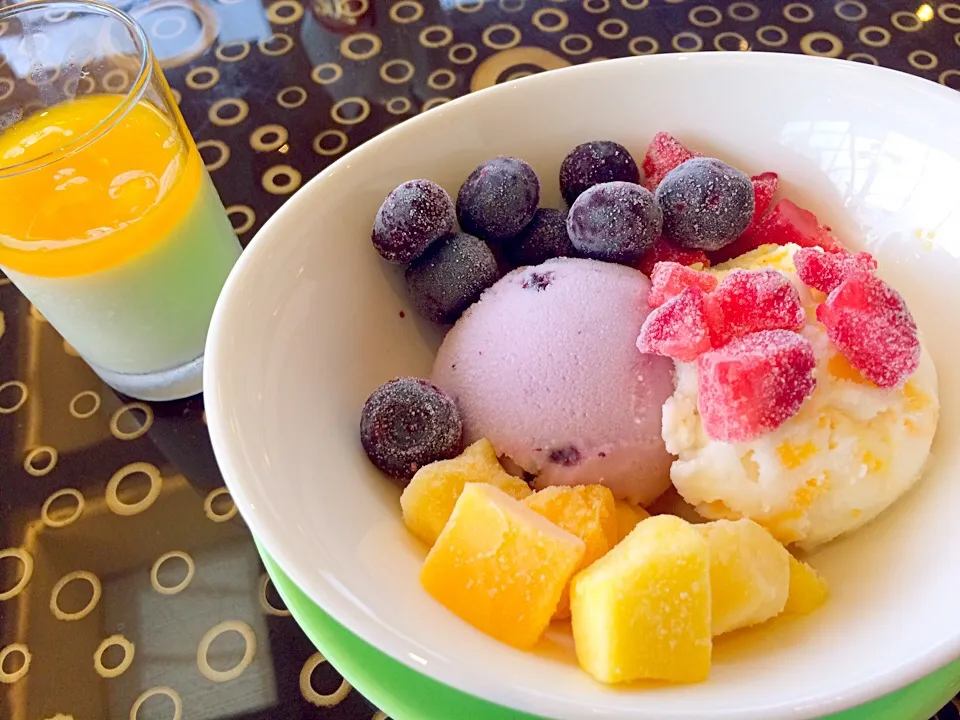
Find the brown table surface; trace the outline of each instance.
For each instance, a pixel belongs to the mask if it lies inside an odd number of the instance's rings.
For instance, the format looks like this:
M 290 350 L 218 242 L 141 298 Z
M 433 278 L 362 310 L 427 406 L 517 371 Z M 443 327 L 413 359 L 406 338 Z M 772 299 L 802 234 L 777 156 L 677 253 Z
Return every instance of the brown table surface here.
M 24 643 L 33 657 L 26 676 L 0 686 L 0 719 L 41 720 L 63 714 L 76 720 L 127 719 L 140 693 L 159 684 L 177 687 L 186 720 L 221 718 L 368 720 L 384 717 L 355 690 L 331 707 L 317 706 L 317 694 L 334 693 L 342 678 L 325 662 L 308 676 L 315 693 L 301 691 L 301 673 L 316 651 L 284 609 L 265 574 L 250 536 L 231 503 L 211 454 L 200 398 L 165 404 L 129 403 L 106 388 L 7 280 L 0 277 L 0 548 L 23 548 L 33 560 L 33 575 L 21 590 L 22 562 L 0 551 L 0 646 Z M 460 95 L 544 70 L 632 54 L 706 50 L 805 52 L 888 66 L 960 89 L 960 3 L 912 0 L 702 3 L 689 0 L 313 0 L 127 0 L 117 3 L 145 26 L 241 240 L 245 243 L 298 186 L 346 152 L 393 125 Z M 57 581 L 80 569 L 93 575 L 102 592 L 91 613 L 73 622 L 56 618 L 50 606 Z M 245 653 L 243 634 L 224 631 L 198 663 L 203 636 L 226 620 L 252 633 L 257 643 L 251 662 L 237 679 L 216 683 L 208 670 L 234 667 Z M 136 645 L 133 663 L 115 679 L 100 676 L 124 656 L 116 645 L 105 652 L 100 674 L 93 660 L 102 640 L 119 633 Z M 92 601 L 92 585 L 82 578 L 66 585 L 56 601 L 63 614 L 81 611 Z M 153 696 L 138 711 L 139 720 L 172 718 L 171 700 Z M 188 564 L 180 557 L 155 565 L 169 551 L 186 552 L 195 571 L 187 588 L 175 595 L 158 592 L 183 581 Z M 127 473 L 118 495 L 127 504 L 144 500 L 142 513 L 117 515 L 110 490 Z M 13 652 L 2 668 L 12 674 L 21 662 Z M 953 704 L 939 713 L 940 720 L 960 718 Z M 0 61 L 0 78 L 11 71 Z

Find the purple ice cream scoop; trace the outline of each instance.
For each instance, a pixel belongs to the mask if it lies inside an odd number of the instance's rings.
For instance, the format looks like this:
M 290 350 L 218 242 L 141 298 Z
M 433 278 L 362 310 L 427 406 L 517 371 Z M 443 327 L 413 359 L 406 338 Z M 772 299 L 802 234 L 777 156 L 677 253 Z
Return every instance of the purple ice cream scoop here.
M 598 484 L 608 486 L 615 496 L 642 504 L 651 502 L 670 485 L 669 470 L 672 460 L 661 437 L 662 404 L 674 391 L 673 365 L 669 359 L 639 353 L 635 342 L 648 311 L 647 296 L 651 284 L 643 274 L 628 267 L 591 260 L 560 258 L 511 272 L 486 291 L 478 302 L 467 310 L 446 337 L 435 360 L 431 379 L 457 401 L 469 443 L 486 436 L 500 454 L 536 477 L 536 486 Z

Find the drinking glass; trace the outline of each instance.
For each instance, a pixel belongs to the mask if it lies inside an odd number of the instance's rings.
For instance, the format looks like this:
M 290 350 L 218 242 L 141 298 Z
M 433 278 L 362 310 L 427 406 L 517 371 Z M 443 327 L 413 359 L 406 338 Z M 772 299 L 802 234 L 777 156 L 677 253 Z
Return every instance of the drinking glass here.
M 89 1 L 58 1 L 17 4 L 0 11 L 0 268 L 106 383 L 123 393 L 149 401 L 185 397 L 200 392 L 204 344 L 216 297 L 242 249 L 143 32 L 132 19 L 111 6 Z

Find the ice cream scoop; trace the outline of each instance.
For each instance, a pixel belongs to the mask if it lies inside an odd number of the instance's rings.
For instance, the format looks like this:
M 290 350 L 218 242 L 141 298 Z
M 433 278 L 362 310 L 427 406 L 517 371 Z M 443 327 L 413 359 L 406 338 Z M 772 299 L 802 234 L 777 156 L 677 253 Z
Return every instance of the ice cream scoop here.
M 766 246 L 710 270 L 721 279 L 735 269 L 773 268 L 787 276 L 797 289 L 808 320 L 798 332 L 811 343 L 814 352 L 816 388 L 800 407 L 798 412 L 770 432 L 745 442 L 723 442 L 707 435 L 698 407 L 698 363 L 677 362 L 677 390 L 664 407 L 663 435 L 668 449 L 680 457 L 671 468 L 672 481 L 683 498 L 709 519 L 749 517 L 769 529 L 779 540 L 809 549 L 862 526 L 890 506 L 910 488 L 924 470 L 937 426 L 939 410 L 936 369 L 925 347 L 921 347 L 919 366 L 900 386 L 879 388 L 851 365 L 816 319 L 816 308 L 827 296 L 798 280 L 792 257 L 800 248 L 790 245 L 784 247 Z
M 487 437 L 500 455 L 536 477 L 535 486 L 604 484 L 619 498 L 648 504 L 668 487 L 671 458 L 661 437 L 662 405 L 674 390 L 672 361 L 639 353 L 635 340 L 649 311 L 646 298 L 651 285 L 644 274 L 624 266 L 583 259 L 560 258 L 511 272 L 484 293 L 479 302 L 466 311 L 444 340 L 435 361 L 431 379 L 454 398 L 460 409 L 468 442 Z

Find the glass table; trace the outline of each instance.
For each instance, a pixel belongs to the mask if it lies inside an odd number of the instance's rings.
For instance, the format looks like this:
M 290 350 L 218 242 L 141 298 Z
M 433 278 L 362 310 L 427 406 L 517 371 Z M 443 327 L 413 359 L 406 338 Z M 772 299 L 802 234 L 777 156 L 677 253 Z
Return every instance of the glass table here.
M 106 388 L 10 283 L 0 275 L 0 717 L 5 720 L 270 719 L 384 720 L 385 715 L 349 686 L 311 644 L 284 607 L 228 494 L 211 453 L 201 398 L 168 404 L 132 402 Z M 381 131 L 466 93 L 538 72 L 620 56 L 710 50 L 800 52 L 888 66 L 960 89 L 960 3 L 913 0 L 701 3 L 688 0 L 312 0 L 138 0 L 116 3 L 144 24 L 241 240 L 246 243 L 286 198 L 317 172 Z M 0 93 L 16 80 L 0 57 Z M 958 720 L 957 705 L 940 711 L 938 720 Z

